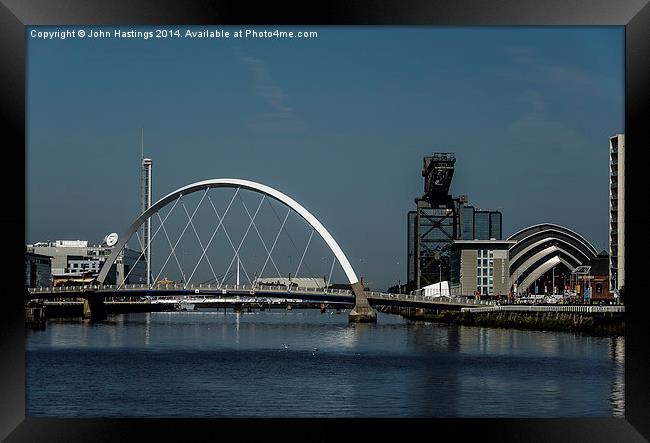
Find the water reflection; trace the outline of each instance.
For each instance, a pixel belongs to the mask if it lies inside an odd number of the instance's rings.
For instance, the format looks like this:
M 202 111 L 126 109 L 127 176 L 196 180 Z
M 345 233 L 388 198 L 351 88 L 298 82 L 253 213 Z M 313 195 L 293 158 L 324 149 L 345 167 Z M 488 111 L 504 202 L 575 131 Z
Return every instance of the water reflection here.
M 245 313 L 201 311 L 131 314 L 111 317 L 108 321 L 96 324 L 72 320 L 49 322 L 45 330 L 27 333 L 27 415 L 78 416 L 300 416 L 533 417 L 604 416 L 622 413 L 624 406 L 624 339 L 571 334 L 482 328 L 406 321 L 396 316 L 380 314 L 377 324 L 348 324 L 347 316 L 298 309 Z M 78 386 L 93 386 L 93 390 L 80 390 Z M 101 380 L 87 375 L 102 373 Z M 74 384 L 67 375 L 75 373 Z
M 146 313 L 145 316 L 145 328 L 144 341 L 144 345 L 148 347 L 150 345 L 151 319 L 151 313 Z
M 614 416 L 623 417 L 625 410 L 625 393 L 624 378 L 625 372 L 624 368 L 625 358 L 625 343 L 623 337 L 610 338 L 610 358 L 614 361 L 615 367 L 610 398 L 611 408 Z

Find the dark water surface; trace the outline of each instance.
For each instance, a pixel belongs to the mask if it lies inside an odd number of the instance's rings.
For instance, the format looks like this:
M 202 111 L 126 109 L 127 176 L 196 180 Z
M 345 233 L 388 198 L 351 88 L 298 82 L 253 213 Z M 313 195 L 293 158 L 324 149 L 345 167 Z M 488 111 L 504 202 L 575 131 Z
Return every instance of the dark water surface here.
M 276 310 L 239 314 L 220 311 L 202 311 L 116 315 L 99 324 L 84 323 L 80 319 L 49 320 L 45 331 L 28 331 L 26 341 L 26 412 L 28 416 L 85 417 L 131 416 L 136 417 L 276 417 L 299 416 L 326 417 L 588 417 L 623 416 L 624 398 L 624 339 L 560 333 L 457 326 L 407 321 L 397 316 L 379 313 L 377 325 L 348 325 L 346 312 L 307 310 Z

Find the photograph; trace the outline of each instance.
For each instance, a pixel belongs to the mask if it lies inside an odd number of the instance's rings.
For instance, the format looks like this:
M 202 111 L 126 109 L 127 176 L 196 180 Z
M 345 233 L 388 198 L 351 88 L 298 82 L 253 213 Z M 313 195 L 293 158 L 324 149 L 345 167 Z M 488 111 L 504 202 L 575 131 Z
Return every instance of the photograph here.
M 127 4 L 3 0 L 0 11 L 2 113 L 6 129 L 4 185 L 7 205 L 0 218 L 9 283 L 3 290 L 0 439 L 7 442 L 172 439 L 203 442 L 236 433 L 242 438 L 326 439 L 424 436 L 440 440 L 642 442 L 650 438 L 647 370 L 643 240 L 648 219 L 641 203 L 648 98 L 650 8 L 645 0 L 629 0 L 617 6 L 545 3 L 415 2 L 403 5 L 329 4 L 308 12 L 303 6 L 253 6 L 226 2 Z
M 624 416 L 625 295 L 624 236 L 624 33 L 622 27 L 562 28 L 520 27 L 479 28 L 207 27 L 37 26 L 27 28 L 25 287 L 27 291 L 26 414 L 47 417 L 620 417 Z

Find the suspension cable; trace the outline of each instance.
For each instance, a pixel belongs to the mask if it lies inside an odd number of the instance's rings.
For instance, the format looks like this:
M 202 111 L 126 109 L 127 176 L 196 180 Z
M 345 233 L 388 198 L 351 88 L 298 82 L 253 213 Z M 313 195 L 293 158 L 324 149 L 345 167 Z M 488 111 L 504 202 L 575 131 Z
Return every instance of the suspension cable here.
M 163 222 L 166 221 L 169 216 L 176 206 L 177 202 L 182 198 L 182 194 L 174 203 L 174 204 L 167 214 Z M 121 289 L 126 282 L 131 273 L 135 268 L 135 266 L 130 269 L 129 273 L 125 276 L 124 281 L 121 285 L 118 285 L 117 289 Z M 161 225 L 154 233 L 150 240 L 150 243 L 154 240 L 157 234 L 160 230 L 162 226 L 162 223 Z M 142 252 L 141 253 L 135 263 L 139 262 L 143 255 L 147 252 L 147 248 L 143 248 Z
M 255 223 L 253 223 L 253 225 L 262 244 L 266 252 L 270 256 L 270 253 L 268 248 L 266 244 Z M 277 273 L 279 278 L 282 278 L 282 275 L 272 257 L 270 257 L 271 261 Z M 250 213 L 247 208 L 244 201 L 240 198 L 242 204 L 250 220 L 251 219 L 252 220 Z
M 175 261 L 176 262 L 182 277 L 183 281 L 185 281 L 185 274 L 179 261 L 171 243 L 171 241 L 165 227 L 164 226 L 161 219 L 161 225 L 166 238 L 168 242 L 170 248 L 173 252 L 173 254 Z M 155 284 L 157 280 L 154 280 L 154 284 Z
M 257 215 L 262 204 L 264 200 L 263 198 L 259 204 L 253 217 L 247 228 L 245 233 L 236 250 L 235 249 L 235 254 L 232 258 L 230 263 L 224 275 L 224 279 L 230 270 L 235 259 L 239 257 L 239 251 L 245 240 L 252 225 L 253 221 Z M 247 272 L 245 270 L 245 274 L 250 284 L 253 285 L 249 277 Z M 224 281 L 222 278 L 222 282 Z M 225 225 L 224 230 L 225 232 Z
M 334 266 L 336 259 L 336 255 L 334 255 L 333 258 L 333 260 L 329 276 L 327 281 L 326 288 L 329 287 L 331 281 L 331 277 L 333 272 Z
M 223 217 L 219 217 L 218 212 L 217 215 L 219 222 L 217 227 L 212 234 L 204 250 L 202 255 L 189 278 L 190 281 L 202 258 L 206 253 L 216 234 L 219 229 L 223 224 L 223 220 L 228 212 L 234 200 L 238 193 L 240 188 L 236 188 L 236 190 L 227 207 L 224 213 Z M 213 270 L 212 270 L 215 281 L 219 287 L 221 284 L 218 278 Z M 212 206 L 216 213 L 216 208 L 215 208 L 209 195 L 208 194 L 208 199 Z M 225 232 L 225 225 L 224 230 Z
M 276 236 L 270 251 L 269 255 L 266 260 L 260 272 L 260 277 L 261 277 L 268 262 L 269 258 L 271 255 L 276 245 L 278 239 L 283 229 L 287 219 L 291 211 L 291 209 L 289 209 Z
M 207 193 L 208 188 L 206 188 L 206 192 L 204 192 L 202 197 L 190 218 L 190 220 L 185 226 L 178 239 L 174 245 L 172 249 L 172 253 L 168 256 L 159 273 L 154 281 L 157 281 L 159 276 L 161 275 L 165 268 L 168 262 L 175 250 L 175 249 L 182 238 L 188 227 L 192 219 L 196 213 Z M 187 282 L 185 280 L 184 284 L 184 288 L 188 287 L 187 286 Z
M 188 284 L 191 280 L 191 279 L 199 265 L 203 257 L 205 256 L 206 248 L 204 248 L 197 231 L 190 218 L 190 223 L 199 243 L 202 250 L 202 254 L 189 277 L 187 280 Z M 215 279 L 217 278 L 211 263 L 206 256 L 206 259 Z M 189 217 L 189 213 L 183 203 L 183 207 L 187 216 Z
M 290 234 L 286 231 L 285 232 L 285 233 L 291 242 L 294 248 L 299 255 L 301 253 L 293 239 Z M 269 206 L 270 206 L 278 221 L 280 221 L 280 218 L 275 210 L 275 208 L 269 202 Z M 305 266 L 307 267 L 309 273 L 313 275 L 316 275 L 306 262 Z
M 307 244 L 304 250 L 300 261 L 298 265 L 297 269 L 295 273 L 296 278 L 298 277 L 298 273 L 302 264 L 304 258 L 312 238 L 315 230 L 313 228 L 312 230 L 308 240 Z
M 250 283 L 250 278 L 248 273 L 245 267 L 242 262 L 238 253 L 238 249 L 235 248 L 230 236 L 229 235 L 225 226 L 223 224 L 224 232 L 230 245 L 232 249 L 235 253 L 235 258 L 237 258 L 247 278 Z M 220 221 L 220 224 L 224 220 L 228 209 L 224 213 L 223 217 L 219 215 L 209 195 L 208 198 L 217 217 Z M 258 210 L 266 196 L 263 195 L 258 208 Z M 223 277 L 221 284 L 225 281 L 226 276 Z

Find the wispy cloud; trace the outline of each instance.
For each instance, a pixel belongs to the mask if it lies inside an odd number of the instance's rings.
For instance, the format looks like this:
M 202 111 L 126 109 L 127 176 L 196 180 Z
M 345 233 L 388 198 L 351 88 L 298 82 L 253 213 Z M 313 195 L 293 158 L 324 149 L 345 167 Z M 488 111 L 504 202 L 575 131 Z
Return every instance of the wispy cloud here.
M 543 152 L 549 152 L 553 154 L 570 152 L 572 147 L 583 145 L 586 138 L 579 132 L 562 122 L 552 118 L 552 113 L 548 112 L 546 100 L 540 92 L 530 90 L 523 93 L 519 98 L 519 102 L 523 103 L 527 110 L 518 118 L 510 124 L 509 129 L 512 135 L 521 142 L 520 148 L 530 147 L 537 150 L 541 145 L 545 148 Z
M 569 92 L 574 95 L 580 95 L 586 97 L 602 97 L 611 99 L 617 102 L 621 100 L 622 84 L 612 78 L 596 73 L 575 67 L 550 63 L 544 60 L 529 48 L 521 47 L 510 47 L 507 52 L 517 64 L 523 65 L 530 74 L 532 80 L 536 80 L 548 86 Z
M 252 129 L 263 131 L 271 131 L 290 132 L 299 131 L 304 128 L 304 124 L 300 118 L 296 115 L 292 107 L 287 104 L 288 100 L 288 96 L 284 91 L 273 79 L 268 66 L 264 60 L 249 56 L 239 55 L 239 59 L 248 68 L 252 75 L 252 85 L 253 89 L 266 103 L 269 107 L 271 111 L 252 116 L 249 125 Z
M 524 112 L 510 124 L 508 128 L 513 136 L 520 141 L 521 148 L 529 147 L 535 149 L 544 146 L 543 152 L 555 154 L 567 154 L 577 152 L 574 147 L 587 145 L 587 134 L 582 133 L 579 129 L 568 124 L 560 117 L 564 112 L 559 113 L 553 100 L 560 93 L 577 111 L 585 106 L 593 106 L 595 99 L 603 99 L 615 102 L 622 100 L 622 88 L 614 79 L 576 67 L 561 65 L 544 60 L 528 47 L 513 47 L 507 51 L 514 62 L 525 69 L 529 87 L 519 95 L 518 100 L 524 107 Z M 563 107 L 568 103 L 563 99 Z

